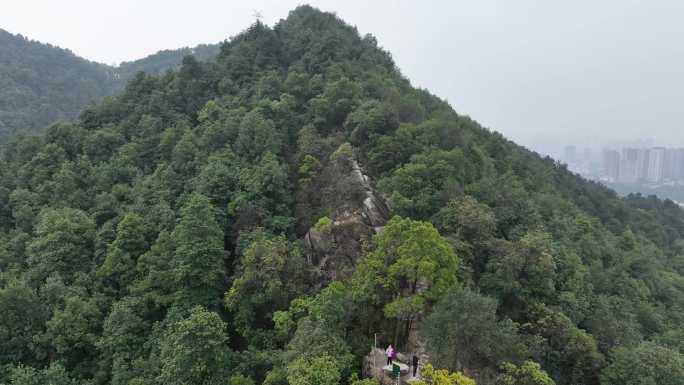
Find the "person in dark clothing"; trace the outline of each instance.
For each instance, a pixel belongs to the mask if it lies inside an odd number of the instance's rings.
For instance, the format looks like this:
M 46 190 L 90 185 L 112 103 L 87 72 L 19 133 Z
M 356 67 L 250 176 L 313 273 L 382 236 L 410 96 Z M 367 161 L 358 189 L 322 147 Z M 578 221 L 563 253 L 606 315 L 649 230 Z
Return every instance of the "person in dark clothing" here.
M 417 355 L 415 353 L 412 358 L 413 373 L 413 377 L 417 376 L 416 375 L 419 363 L 419 359 Z

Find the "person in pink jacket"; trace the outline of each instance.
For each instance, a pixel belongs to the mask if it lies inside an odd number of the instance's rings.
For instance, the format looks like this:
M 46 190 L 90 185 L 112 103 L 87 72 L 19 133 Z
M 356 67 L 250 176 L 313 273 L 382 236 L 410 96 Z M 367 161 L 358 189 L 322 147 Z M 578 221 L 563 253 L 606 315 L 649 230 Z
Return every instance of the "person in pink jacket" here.
M 391 344 L 387 347 L 386 351 L 387 359 L 387 365 L 392 365 L 392 362 L 394 357 L 396 353 L 395 353 L 394 349 Z

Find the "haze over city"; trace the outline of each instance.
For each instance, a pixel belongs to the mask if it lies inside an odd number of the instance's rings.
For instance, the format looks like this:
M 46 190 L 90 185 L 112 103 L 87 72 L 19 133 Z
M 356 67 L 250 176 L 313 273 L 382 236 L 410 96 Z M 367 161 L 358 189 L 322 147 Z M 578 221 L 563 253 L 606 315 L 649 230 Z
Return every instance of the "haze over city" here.
M 381 1 L 309 1 L 313 5 L 334 12 L 359 28 L 360 32 L 373 34 L 385 49 L 390 51 L 398 66 L 413 83 L 447 99 L 458 112 L 472 116 L 485 125 L 524 145 L 543 153 L 559 154 L 568 144 L 602 146 L 618 141 L 650 139 L 654 145 L 684 146 L 684 131 L 681 126 L 681 101 L 684 97 L 684 45 L 671 43 L 674 37 L 684 35 L 684 3 L 679 1 L 577 1 L 569 2 L 507 1 L 455 1 L 413 2 Z M 243 3 L 197 0 L 190 9 L 184 1 L 146 1 L 122 0 L 106 7 L 101 2 L 44 0 L 40 1 L 3 3 L 0 26 L 8 31 L 67 48 L 88 59 L 110 64 L 139 58 L 159 50 L 220 41 L 236 34 L 254 21 L 257 11 L 269 26 L 285 16 L 299 1 L 256 1 Z

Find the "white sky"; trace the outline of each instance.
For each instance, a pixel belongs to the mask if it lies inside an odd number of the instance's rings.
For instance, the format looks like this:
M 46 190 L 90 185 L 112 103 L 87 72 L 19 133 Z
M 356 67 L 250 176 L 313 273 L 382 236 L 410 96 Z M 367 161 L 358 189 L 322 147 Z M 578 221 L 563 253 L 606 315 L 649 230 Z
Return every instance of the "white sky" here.
M 326 1 L 308 2 L 326 11 L 333 11 L 364 33 L 374 34 L 382 46 L 390 51 L 401 70 L 418 86 L 423 87 L 448 100 L 458 112 L 467 114 L 518 142 L 542 151 L 567 144 L 596 145 L 636 139 L 653 139 L 655 144 L 684 147 L 684 132 L 681 116 L 684 112 L 684 1 L 588 0 L 474 0 L 414 1 L 366 0 Z M 221 41 L 245 29 L 254 19 L 254 11 L 258 9 L 269 26 L 285 16 L 300 1 L 168 0 L 0 0 L 0 28 L 69 49 L 86 58 L 110 64 L 143 57 L 159 50 Z

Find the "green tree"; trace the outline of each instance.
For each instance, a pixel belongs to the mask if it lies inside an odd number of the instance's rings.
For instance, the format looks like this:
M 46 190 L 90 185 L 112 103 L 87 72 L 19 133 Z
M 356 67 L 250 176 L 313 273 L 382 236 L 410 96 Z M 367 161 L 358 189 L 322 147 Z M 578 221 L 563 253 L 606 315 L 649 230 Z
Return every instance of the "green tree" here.
M 82 378 L 92 377 L 96 370 L 97 354 L 96 344 L 102 327 L 102 313 L 94 300 L 73 296 L 66 299 L 64 309 L 55 311 L 51 319 L 47 321 L 45 333 L 36 337 L 36 341 L 39 345 L 47 347 L 49 354 L 60 360 L 71 373 Z
M 186 130 L 181 138 L 177 143 L 174 148 L 171 155 L 171 166 L 173 170 L 181 176 L 189 179 L 197 173 L 200 162 L 198 158 L 199 152 L 198 141 L 196 134 L 193 130 Z
M 218 210 L 221 215 L 222 223 L 226 227 L 228 205 L 232 197 L 240 188 L 240 173 L 248 166 L 241 162 L 231 150 L 227 149 L 216 154 L 209 158 L 207 163 L 202 169 L 195 182 L 197 192 L 201 193 L 210 199 L 212 203 Z
M 0 286 L 0 366 L 11 364 L 26 364 L 34 362 L 32 343 L 33 336 L 39 334 L 47 318 L 47 311 L 34 291 L 25 282 L 13 280 L 3 287 Z
M 176 246 L 173 267 L 178 289 L 178 300 L 181 305 L 187 307 L 197 304 L 201 304 L 211 309 L 216 309 L 220 300 L 223 289 L 225 276 L 223 242 L 223 232 L 215 217 L 215 211 L 208 198 L 198 194 L 192 194 L 181 210 L 181 217 L 172 234 L 173 239 Z
M 542 230 L 529 231 L 516 243 L 503 245 L 487 264 L 487 269 L 481 280 L 481 284 L 489 292 L 502 299 L 505 307 L 513 308 L 522 303 L 538 300 L 549 300 L 553 297 L 555 289 L 556 266 L 554 258 L 554 247 L 552 239 L 548 233 Z
M 336 385 L 340 383 L 341 377 L 340 369 L 338 367 L 335 358 L 328 355 L 324 355 L 314 358 L 308 359 L 304 358 L 300 358 L 291 363 L 287 369 L 287 380 L 290 385 Z
M 226 326 L 218 314 L 206 310 L 199 306 L 192 309 L 187 317 L 170 326 L 161 343 L 160 353 L 161 371 L 157 380 L 161 383 L 171 385 L 190 385 L 225 384 L 229 383 L 228 375 L 231 369 L 230 354 L 226 332 Z
M 503 361 L 519 361 L 527 354 L 523 338 L 517 334 L 517 325 L 508 319 L 499 320 L 497 316 L 497 301 L 468 289 L 450 290 L 438 303 L 426 320 L 423 331 L 431 357 L 435 364 L 453 370 L 470 370 L 484 374 L 494 372 Z
M 393 208 L 397 214 L 419 219 L 427 219 L 437 213 L 442 205 L 462 191 L 459 186 L 469 181 L 471 172 L 470 168 L 476 167 L 476 164 L 469 164 L 465 159 L 462 149 L 457 148 L 449 151 L 439 150 L 433 150 L 413 156 L 410 162 L 404 164 L 397 168 L 389 175 L 379 181 L 380 190 L 384 192 L 389 196 Z
M 83 145 L 86 156 L 95 164 L 106 161 L 114 154 L 114 150 L 120 146 L 125 142 L 124 138 L 118 133 L 110 129 L 103 129 L 94 132 L 85 138 Z
M 421 371 L 420 376 L 421 378 L 415 382 L 418 385 L 476 385 L 476 381 L 459 372 L 450 372 L 444 369 L 435 369 L 431 364 L 427 364 Z
M 642 341 L 641 326 L 638 322 L 634 304 L 621 297 L 613 296 L 599 295 L 592 304 L 592 310 L 585 322 L 589 331 L 591 331 L 597 340 L 598 345 L 602 352 L 607 352 L 614 347 L 635 347 Z
M 462 197 L 452 200 L 435 215 L 433 221 L 441 233 L 453 239 L 459 255 L 463 257 L 466 264 L 472 269 L 476 281 L 485 269 L 491 247 L 491 241 L 495 237 L 496 227 L 496 221 L 494 213 L 488 206 L 481 203 L 471 196 L 466 195 Z
M 30 232 L 33 228 L 37 215 L 39 204 L 39 197 L 36 193 L 23 189 L 17 189 L 12 191 L 9 197 L 9 202 L 12 208 L 12 216 L 15 222 L 15 227 L 26 232 Z
M 315 124 L 328 130 L 333 127 L 341 125 L 349 113 L 358 102 L 360 91 L 358 84 L 347 78 L 342 78 L 335 81 L 326 83 L 323 93 L 310 101 L 315 115 L 314 120 Z
M 284 332 L 283 328 L 288 328 L 296 321 L 297 327 L 287 347 L 285 359 L 288 363 L 300 358 L 314 359 L 323 356 L 334 356 L 335 362 L 341 373 L 342 378 L 347 378 L 352 375 L 352 371 L 356 364 L 356 360 L 350 349 L 350 345 L 358 336 L 353 334 L 350 329 L 351 321 L 354 316 L 354 305 L 350 297 L 348 289 L 341 282 L 333 282 L 312 298 L 300 298 L 293 301 L 286 318 L 283 313 L 279 313 L 280 318 L 279 331 Z M 360 350 L 366 351 L 367 346 L 367 340 L 362 343 Z
M 249 377 L 247 377 L 241 374 L 230 376 L 229 385 L 255 385 L 255 382 Z
M 134 213 L 127 213 L 118 225 L 116 238 L 108 248 L 108 252 L 103 264 L 97 269 L 97 274 L 116 294 L 120 295 L 135 278 L 135 268 L 138 257 L 144 253 L 150 247 L 146 238 L 148 230 L 147 225 L 139 215 Z
M 290 209 L 290 203 L 292 199 L 287 165 L 279 160 L 275 155 L 269 152 L 264 155 L 253 167 L 243 168 L 239 174 L 239 191 L 233 195 L 228 207 L 232 215 L 233 224 L 232 229 L 234 238 L 238 237 L 241 232 L 249 232 L 259 227 L 263 227 L 276 233 L 287 232 L 291 226 Z
M 392 106 L 372 100 L 362 104 L 355 110 L 349 114 L 344 124 L 350 138 L 350 142 L 354 145 L 360 147 L 373 145 L 379 136 L 396 130 L 399 124 L 397 116 Z
M 253 343 L 263 346 L 271 344 L 273 337 L 269 334 L 259 336 L 260 330 L 265 331 L 271 328 L 268 324 L 272 318 L 273 312 L 287 308 L 291 300 L 302 294 L 305 286 L 304 265 L 305 260 L 298 248 L 286 240 L 284 236 L 271 236 L 261 229 L 251 236 L 251 241 L 242 254 L 230 288 L 225 295 L 225 304 L 235 315 L 236 328 L 245 337 Z
M 43 369 L 38 370 L 31 367 L 21 366 L 13 368 L 10 373 L 8 385 L 43 385 L 47 384 L 52 385 L 79 385 L 78 381 L 69 377 L 68 373 L 62 365 L 55 363 Z
M 408 334 L 411 326 L 412 319 L 422 312 L 427 305 L 437 300 L 450 288 L 456 284 L 459 261 L 451 246 L 430 223 L 396 217 L 392 218 L 378 235 L 373 238 L 374 248 L 364 256 L 354 276 L 354 289 L 358 296 L 369 299 L 384 306 L 385 315 L 405 323 Z M 400 330 L 398 321 L 395 336 L 396 345 Z
M 604 356 L 599 352 L 595 339 L 589 334 L 575 326 L 569 318 L 563 314 L 540 305 L 528 310 L 528 316 L 537 320 L 533 323 L 528 325 L 528 331 L 544 338 L 545 343 L 536 350 L 542 354 L 540 361 L 544 364 L 544 368 L 555 381 L 561 384 L 597 384 L 599 371 L 605 364 Z
M 114 303 L 103 324 L 103 329 L 100 337 L 97 342 L 97 347 L 102 357 L 100 361 L 101 365 L 106 367 L 112 385 L 126 385 L 138 372 L 134 366 L 135 361 L 144 355 L 147 338 L 150 334 L 151 324 L 144 318 L 142 302 L 134 297 L 126 297 L 124 300 Z
M 538 363 L 531 361 L 525 361 L 522 365 L 518 366 L 510 363 L 506 363 L 502 365 L 502 373 L 498 378 L 496 382 L 497 385 L 555 385 L 555 383 L 541 367 Z
M 684 356 L 680 353 L 651 342 L 646 342 L 633 349 L 620 347 L 613 350 L 611 362 L 601 373 L 601 385 L 645 385 L 649 384 L 668 385 L 679 385 L 684 384 Z
M 264 118 L 259 110 L 254 110 L 245 115 L 240 125 L 239 132 L 235 144 L 235 152 L 249 161 L 255 161 L 268 152 L 275 154 L 280 153 L 280 147 L 282 142 L 281 133 L 277 131 L 274 123 L 270 120 Z
M 41 212 L 35 232 L 35 236 L 28 246 L 30 276 L 34 282 L 42 282 L 51 272 L 58 272 L 67 282 L 71 281 L 75 273 L 81 271 L 86 271 L 90 270 L 93 254 L 93 244 L 95 236 L 95 226 L 92 220 L 83 211 L 68 208 L 60 209 L 47 209 Z
M 136 268 L 138 279 L 132 284 L 131 291 L 133 295 L 145 298 L 148 303 L 152 304 L 160 310 L 168 308 L 174 301 L 174 295 L 177 289 L 175 273 L 173 269 L 172 263 L 175 253 L 175 243 L 171 234 L 167 231 L 162 231 L 159 235 L 156 241 L 149 250 L 139 258 Z

